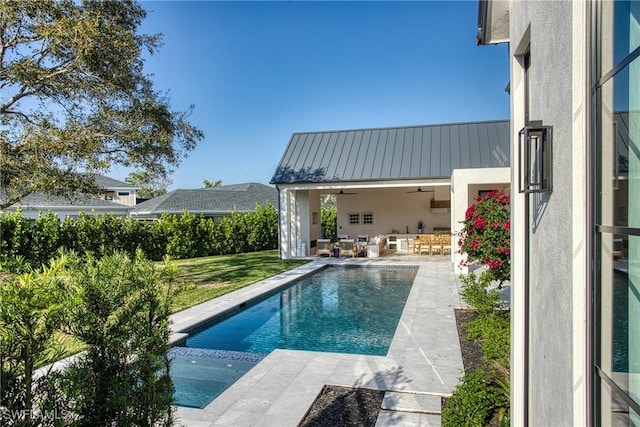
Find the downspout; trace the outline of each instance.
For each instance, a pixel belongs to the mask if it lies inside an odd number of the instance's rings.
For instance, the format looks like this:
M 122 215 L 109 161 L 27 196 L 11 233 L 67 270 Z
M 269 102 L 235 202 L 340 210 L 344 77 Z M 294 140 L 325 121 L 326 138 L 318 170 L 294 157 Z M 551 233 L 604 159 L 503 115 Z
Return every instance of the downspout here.
M 525 426 L 529 426 L 530 378 L 530 274 L 530 197 L 531 193 L 524 193 L 524 262 L 523 271 L 524 281 L 523 285 L 524 303 L 524 318 L 523 333 L 524 337 L 523 362 L 523 381 L 524 385 L 523 400 L 524 401 L 523 416 Z M 524 62 L 524 82 L 525 86 L 524 95 L 524 100 L 525 126 L 530 125 L 530 83 L 529 79 L 530 55 L 530 47 L 529 45 L 523 58 Z M 517 172 L 521 174 L 522 170 Z
M 594 172 L 594 165 L 593 161 L 596 157 L 595 146 L 592 139 L 595 124 L 592 120 L 593 114 L 593 105 L 591 89 L 596 56 L 592 55 L 593 51 L 592 26 L 595 26 L 591 3 L 587 3 L 586 7 L 585 52 L 585 57 L 590 59 L 586 65 L 586 94 L 587 106 L 585 113 L 587 126 L 586 135 L 587 155 L 585 167 L 587 177 L 586 184 L 586 213 L 585 230 L 587 253 L 587 265 L 586 314 L 585 319 L 587 327 L 586 334 L 586 400 L 586 419 L 590 425 L 595 425 L 594 408 L 595 373 L 594 368 L 595 357 L 594 332 L 596 316 L 594 312 L 594 285 L 597 272 L 596 264 L 594 258 L 594 237 L 595 233 L 594 220 L 596 216 L 594 200 L 594 194 L 596 174 Z
M 529 400 L 530 368 L 530 275 L 530 194 L 526 193 L 524 199 L 524 267 L 523 265 L 524 287 L 523 291 L 524 297 L 524 326 L 523 324 L 524 345 L 523 354 L 524 358 L 523 363 L 524 367 L 523 372 L 523 381 L 524 389 L 523 398 L 524 404 L 523 413 L 524 425 L 529 426 Z

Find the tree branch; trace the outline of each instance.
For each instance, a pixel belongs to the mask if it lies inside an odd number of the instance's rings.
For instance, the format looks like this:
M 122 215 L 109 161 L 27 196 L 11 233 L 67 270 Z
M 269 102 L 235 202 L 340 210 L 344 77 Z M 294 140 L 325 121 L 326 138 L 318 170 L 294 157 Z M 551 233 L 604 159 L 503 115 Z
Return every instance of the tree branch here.
M 36 122 L 32 121 L 30 117 L 24 113 L 19 111 L 16 111 L 8 109 L 3 112 L 5 114 L 9 114 L 16 115 L 20 116 L 28 122 L 28 123 L 33 124 Z
M 4 114 L 7 113 L 8 109 L 18 101 L 23 98 L 35 94 L 35 92 L 31 91 L 27 91 L 27 86 L 22 86 L 15 95 L 8 99 L 4 104 L 0 105 L 0 114 Z

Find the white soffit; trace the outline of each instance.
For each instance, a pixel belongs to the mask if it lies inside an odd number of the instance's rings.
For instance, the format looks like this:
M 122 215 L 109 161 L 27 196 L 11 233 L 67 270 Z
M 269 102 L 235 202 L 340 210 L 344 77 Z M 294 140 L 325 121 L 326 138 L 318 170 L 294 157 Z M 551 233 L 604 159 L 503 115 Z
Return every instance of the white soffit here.
M 485 30 L 485 44 L 495 44 L 507 42 L 509 41 L 509 1 L 501 0 L 493 0 L 488 2 L 487 7 L 487 27 Z

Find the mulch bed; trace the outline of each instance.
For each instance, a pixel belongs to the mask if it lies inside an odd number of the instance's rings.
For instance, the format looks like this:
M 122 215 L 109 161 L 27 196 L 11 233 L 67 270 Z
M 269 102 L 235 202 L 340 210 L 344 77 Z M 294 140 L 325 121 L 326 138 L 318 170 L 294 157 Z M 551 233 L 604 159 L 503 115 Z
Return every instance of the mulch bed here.
M 302 421 L 298 427 L 345 427 L 349 426 L 360 427 L 374 427 L 379 413 L 384 394 L 383 391 L 361 388 L 354 388 L 325 385 Z
M 472 372 L 477 369 L 482 367 L 484 362 L 483 358 L 482 349 L 479 343 L 468 340 L 466 336 L 467 331 L 466 324 L 470 321 L 475 319 L 477 315 L 474 311 L 465 309 L 455 309 L 455 314 L 462 357 L 463 364 L 465 372 Z
M 298 427 L 374 427 L 376 422 L 384 395 L 383 391 L 361 388 L 354 388 L 325 385 Z M 455 314 L 464 368 L 465 372 L 470 372 L 482 366 L 483 362 L 482 350 L 478 343 L 470 341 L 466 338 L 466 330 L 465 323 L 475 318 L 475 314 L 472 310 L 456 309 Z M 447 399 L 443 398 L 443 406 Z

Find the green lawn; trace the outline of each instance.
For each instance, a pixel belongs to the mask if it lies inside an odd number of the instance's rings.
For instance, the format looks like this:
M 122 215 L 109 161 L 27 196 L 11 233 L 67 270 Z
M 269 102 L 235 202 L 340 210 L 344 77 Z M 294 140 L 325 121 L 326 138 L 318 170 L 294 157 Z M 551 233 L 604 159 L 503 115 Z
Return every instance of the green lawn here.
M 178 288 L 172 304 L 172 312 L 177 312 L 243 287 L 306 263 L 308 260 L 285 260 L 279 259 L 277 250 L 241 254 L 207 257 L 173 261 L 179 267 L 178 280 Z

